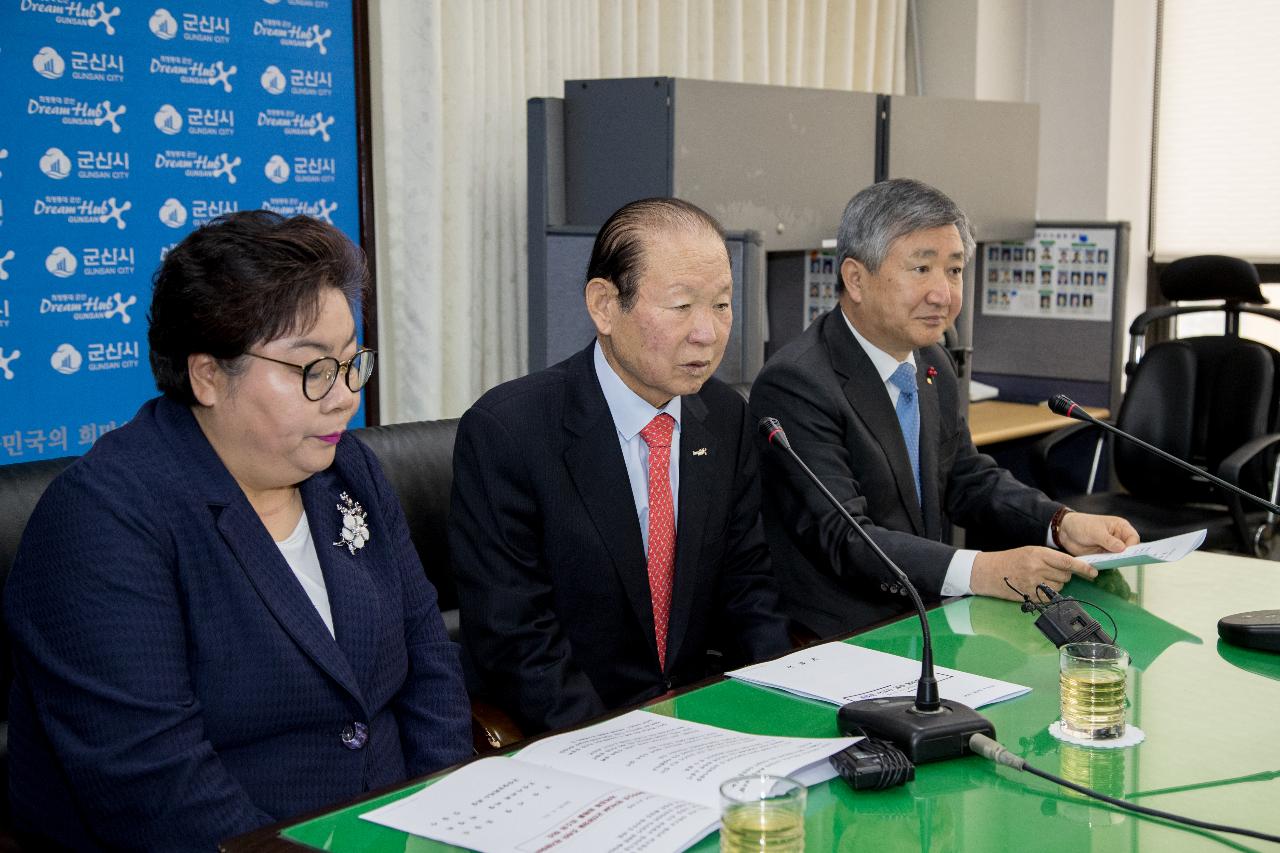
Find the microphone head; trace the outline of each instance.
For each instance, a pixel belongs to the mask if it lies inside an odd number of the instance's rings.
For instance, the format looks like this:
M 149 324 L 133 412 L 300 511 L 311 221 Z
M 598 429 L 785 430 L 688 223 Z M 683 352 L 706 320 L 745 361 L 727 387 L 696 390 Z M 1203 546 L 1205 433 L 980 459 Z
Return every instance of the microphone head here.
M 1050 410 L 1056 414 L 1063 416 L 1072 417 L 1071 410 L 1078 406 L 1075 402 L 1063 394 L 1056 394 L 1048 402 Z
M 758 429 L 760 433 L 770 445 L 776 443 L 784 447 L 790 447 L 781 424 L 776 418 L 770 417 L 763 417 L 758 423 Z

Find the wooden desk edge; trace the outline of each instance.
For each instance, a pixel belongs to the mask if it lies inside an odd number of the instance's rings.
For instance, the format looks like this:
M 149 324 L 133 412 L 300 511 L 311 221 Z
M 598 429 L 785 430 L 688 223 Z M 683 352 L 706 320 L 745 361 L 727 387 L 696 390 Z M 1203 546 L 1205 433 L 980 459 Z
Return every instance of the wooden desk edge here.
M 1071 419 L 1051 413 L 1046 404 L 1027 404 L 996 400 L 985 400 L 970 404 L 969 418 L 971 433 L 975 445 L 982 446 L 1048 433 L 1066 427 L 1071 423 Z M 1097 418 L 1109 417 L 1109 409 L 1102 407 L 1084 407 L 1085 411 Z

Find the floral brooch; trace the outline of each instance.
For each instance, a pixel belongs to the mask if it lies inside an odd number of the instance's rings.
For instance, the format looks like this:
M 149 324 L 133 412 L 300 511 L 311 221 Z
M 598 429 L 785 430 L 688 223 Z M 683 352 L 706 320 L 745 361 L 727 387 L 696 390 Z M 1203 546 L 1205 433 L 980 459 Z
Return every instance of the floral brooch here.
M 352 556 L 366 544 L 370 537 L 370 532 L 368 527 L 366 513 L 361 504 L 352 500 L 347 493 L 343 492 L 339 495 L 343 503 L 335 505 L 342 516 L 342 526 L 340 530 L 340 539 L 332 544 L 339 547 L 346 546 Z
M 928 384 L 932 385 L 934 377 L 938 375 L 936 368 L 931 365 L 927 367 L 926 374 L 926 380 Z

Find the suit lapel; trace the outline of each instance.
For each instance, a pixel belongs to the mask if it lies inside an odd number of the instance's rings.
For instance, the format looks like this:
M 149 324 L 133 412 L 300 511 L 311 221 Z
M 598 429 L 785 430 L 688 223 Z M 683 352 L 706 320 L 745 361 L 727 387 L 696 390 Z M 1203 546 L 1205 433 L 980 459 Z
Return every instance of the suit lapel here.
M 574 375 L 567 385 L 564 418 L 564 425 L 572 437 L 564 455 L 567 468 L 600 540 L 607 552 L 639 622 L 656 654 L 652 606 L 644 547 L 630 484 L 614 424 L 593 367 L 593 349 L 589 347 L 574 357 L 570 367 Z
M 940 428 L 939 406 L 936 387 L 928 382 L 928 372 L 930 365 L 926 360 L 926 350 L 919 350 L 915 352 L 917 368 L 917 396 L 920 406 L 920 457 L 922 494 L 922 508 L 925 526 L 925 536 L 939 542 L 942 536 L 939 497 L 938 455 Z
M 217 526 L 225 542 L 240 564 L 246 576 L 283 629 L 319 667 L 355 696 L 361 695 L 354 673 L 305 592 L 272 539 L 247 500 L 242 497 L 223 508 L 218 517 Z M 321 540 L 316 540 L 317 549 L 322 548 Z
M 925 535 L 925 525 L 915 487 L 914 476 L 898 419 L 883 383 L 870 359 L 846 326 L 841 310 L 838 306 L 822 318 L 824 326 L 822 331 L 835 371 L 844 378 L 843 391 L 855 414 L 878 443 L 895 480 L 901 505 L 909 517 L 916 535 Z
M 694 395 L 682 396 L 681 415 L 679 498 L 673 594 L 668 633 L 667 662 L 677 660 L 682 641 L 687 633 L 697 586 L 703 579 L 700 575 L 700 560 L 711 496 L 706 472 L 715 462 L 717 450 L 714 437 L 705 421 L 707 410 L 702 400 Z
M 217 456 L 188 408 L 163 398 L 156 405 L 157 422 L 171 453 L 190 473 L 189 481 L 198 489 L 216 517 L 216 526 L 227 547 L 266 606 L 284 630 L 319 667 L 356 697 L 360 697 L 359 685 L 350 666 L 296 577 L 238 485 Z M 316 524 L 304 490 L 304 502 L 311 520 L 315 542 L 326 577 L 330 574 L 323 548 L 327 540 L 315 532 Z
M 368 571 L 370 560 L 388 560 L 386 531 L 372 528 L 368 543 L 352 555 L 347 547 L 332 544 L 341 538 L 342 514 L 338 509 L 341 494 L 345 492 L 368 512 L 369 506 L 365 496 L 353 493 L 340 480 L 333 468 L 313 476 L 301 485 L 302 497 L 327 589 L 334 626 L 334 638 L 354 675 L 367 677 L 373 670 L 378 638 L 381 629 L 379 599 L 376 586 Z

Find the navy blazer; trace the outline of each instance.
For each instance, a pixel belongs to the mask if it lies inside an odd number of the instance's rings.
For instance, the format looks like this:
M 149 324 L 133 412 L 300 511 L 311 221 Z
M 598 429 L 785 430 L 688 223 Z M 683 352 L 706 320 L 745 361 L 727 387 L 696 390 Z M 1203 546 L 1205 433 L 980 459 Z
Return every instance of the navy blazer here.
M 569 725 L 706 676 L 708 648 L 724 652 L 727 664 L 744 663 L 788 651 L 789 643 L 760 523 L 758 465 L 750 418 L 741 396 L 713 378 L 697 394 L 682 397 L 678 512 L 674 580 L 665 669 L 659 666 L 643 538 L 616 429 L 599 383 L 590 346 L 558 365 L 499 386 L 484 395 L 460 421 L 455 451 L 450 540 L 465 645 L 492 697 L 530 732 Z
M 795 450 L 885 552 L 910 576 L 924 598 L 938 599 L 954 549 L 947 541 L 951 522 L 1000 536 L 1010 545 L 1044 544 L 1050 521 L 1059 504 L 1023 484 L 975 448 L 959 404 L 958 377 L 947 351 L 935 345 L 915 351 L 920 421 L 921 499 L 917 499 L 914 477 L 895 409 L 873 363 L 850 331 L 838 307 L 818 319 L 768 361 L 751 388 L 751 409 L 757 417 L 779 417 Z M 764 464 L 765 526 L 788 615 L 823 637 L 858 629 L 911 609 L 905 589 L 788 458 L 770 451 Z
M 371 451 L 348 434 L 340 440 L 333 465 L 299 486 L 331 602 L 336 642 L 255 512 L 185 407 L 160 397 L 145 404 L 130 423 L 106 435 L 49 487 L 28 524 L 5 591 L 5 615 L 16 658 L 9 731 L 11 797 L 17 828 L 72 848 L 212 849 L 220 839 L 454 763 L 470 755 L 469 706 L 459 665 L 397 500 Z M 343 519 L 337 507 L 343 491 L 366 509 L 371 540 L 353 554 L 335 545 Z

